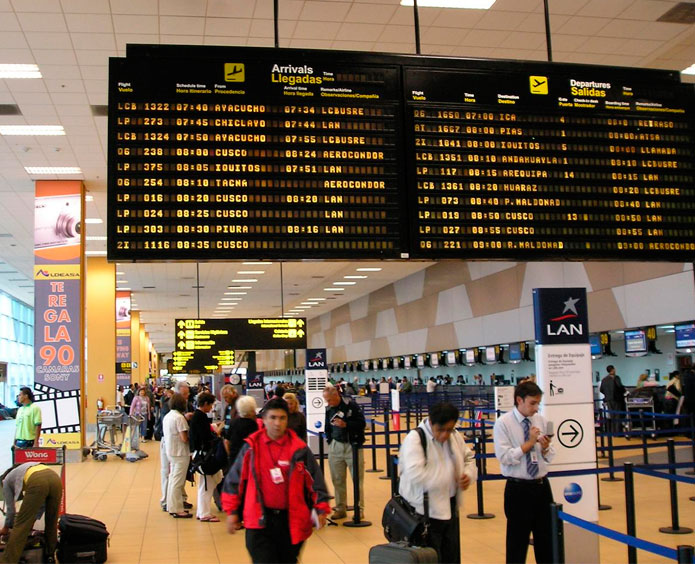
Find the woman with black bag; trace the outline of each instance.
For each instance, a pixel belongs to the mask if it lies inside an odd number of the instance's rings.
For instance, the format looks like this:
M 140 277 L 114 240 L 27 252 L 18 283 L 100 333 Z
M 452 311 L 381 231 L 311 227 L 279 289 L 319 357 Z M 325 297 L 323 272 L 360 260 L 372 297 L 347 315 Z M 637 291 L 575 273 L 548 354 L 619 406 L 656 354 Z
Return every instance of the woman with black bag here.
M 457 408 L 449 403 L 443 402 L 430 406 L 428 417 L 418 427 L 407 435 L 401 447 L 399 458 L 400 479 L 399 484 L 399 493 L 415 510 L 420 516 L 425 514 L 424 500 L 427 492 L 429 521 L 426 537 L 422 541 L 422 545 L 436 549 L 440 563 L 461 563 L 458 508 L 462 505 L 462 492 L 476 480 L 477 474 L 473 452 L 468 448 L 460 434 L 455 430 L 459 415 Z M 424 444 L 420 436 L 424 431 Z
M 219 518 L 211 514 L 211 501 L 214 490 L 223 477 L 222 470 L 223 463 L 219 459 L 218 452 L 221 448 L 220 439 L 212 429 L 211 420 L 208 416 L 215 402 L 215 398 L 210 392 L 201 392 L 197 397 L 197 407 L 190 421 L 191 450 L 193 454 L 193 464 L 201 475 L 198 484 L 197 508 L 196 515 L 198 520 L 205 522 L 220 522 Z

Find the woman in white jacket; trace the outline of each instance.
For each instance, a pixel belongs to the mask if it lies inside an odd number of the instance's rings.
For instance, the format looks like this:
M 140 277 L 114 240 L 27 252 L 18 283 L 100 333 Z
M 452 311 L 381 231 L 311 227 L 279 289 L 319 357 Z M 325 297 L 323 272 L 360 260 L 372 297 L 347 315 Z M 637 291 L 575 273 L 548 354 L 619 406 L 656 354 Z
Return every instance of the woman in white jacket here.
M 406 437 L 399 452 L 399 467 L 400 475 L 399 494 L 412 505 L 419 514 L 424 515 L 424 492 L 428 491 L 430 526 L 425 544 L 437 550 L 440 563 L 461 563 L 458 507 L 462 506 L 462 493 L 478 478 L 473 453 L 467 446 L 462 437 L 455 429 L 459 415 L 457 408 L 449 403 L 443 402 L 430 406 L 428 417 L 419 426 L 425 432 L 427 451 L 425 455 L 418 432 L 414 429 Z

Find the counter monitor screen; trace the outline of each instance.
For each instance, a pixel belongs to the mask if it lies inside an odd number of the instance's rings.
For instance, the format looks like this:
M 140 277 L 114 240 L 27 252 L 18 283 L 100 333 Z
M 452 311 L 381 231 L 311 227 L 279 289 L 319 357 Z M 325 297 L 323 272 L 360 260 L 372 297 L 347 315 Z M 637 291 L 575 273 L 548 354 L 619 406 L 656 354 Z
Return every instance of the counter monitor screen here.
M 485 348 L 485 360 L 486 364 L 492 364 L 496 363 L 498 359 L 497 356 L 497 352 L 495 347 L 491 346 Z
M 590 347 L 590 352 L 593 357 L 602 355 L 602 348 L 600 340 L 600 335 L 590 335 L 589 339 Z
M 695 323 L 691 323 L 689 324 L 675 325 L 675 345 L 677 349 L 690 348 L 695 347 Z
M 647 350 L 647 342 L 645 332 L 642 330 L 633 330 L 629 331 L 625 331 L 624 335 L 625 341 L 625 351 L 627 355 L 639 355 L 646 354 Z
M 522 354 L 521 347 L 520 343 L 510 343 L 509 348 L 509 363 L 518 363 L 522 361 Z
M 475 364 L 477 359 L 476 360 L 477 355 L 475 349 L 467 349 L 465 352 L 465 363 L 469 365 L 471 365 Z

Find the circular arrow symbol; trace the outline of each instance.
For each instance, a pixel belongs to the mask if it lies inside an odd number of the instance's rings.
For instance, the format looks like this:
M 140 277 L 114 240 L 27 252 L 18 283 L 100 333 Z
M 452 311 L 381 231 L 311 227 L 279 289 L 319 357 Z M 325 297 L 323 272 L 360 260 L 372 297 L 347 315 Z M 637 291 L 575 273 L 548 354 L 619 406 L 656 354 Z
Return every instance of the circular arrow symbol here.
M 323 399 L 320 397 L 316 397 L 312 399 L 312 406 L 317 409 L 323 407 Z
M 584 433 L 583 428 L 577 420 L 571 419 L 566 419 L 558 426 L 557 434 L 559 442 L 566 448 L 575 448 L 582 442 Z

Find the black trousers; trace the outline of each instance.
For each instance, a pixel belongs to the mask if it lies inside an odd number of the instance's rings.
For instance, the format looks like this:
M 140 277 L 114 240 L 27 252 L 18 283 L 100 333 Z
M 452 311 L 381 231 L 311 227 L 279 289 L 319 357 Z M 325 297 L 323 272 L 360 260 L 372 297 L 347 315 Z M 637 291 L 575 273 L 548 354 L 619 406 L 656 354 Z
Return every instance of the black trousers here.
M 296 564 L 303 543 L 292 544 L 289 530 L 288 511 L 266 510 L 266 515 L 266 526 L 262 529 L 246 529 L 246 546 L 254 564 Z
M 550 504 L 554 501 L 548 478 L 539 483 L 507 481 L 504 497 L 504 509 L 507 520 L 506 543 L 506 563 L 511 564 L 525 563 L 527 554 L 530 533 L 533 532 L 535 557 L 538 564 L 552 564 L 552 544 L 550 532 L 551 521 Z
M 452 519 L 444 520 L 430 519 L 430 523 L 426 545 L 437 550 L 440 564 L 459 564 L 461 563 L 459 515 L 455 496 L 451 498 Z

